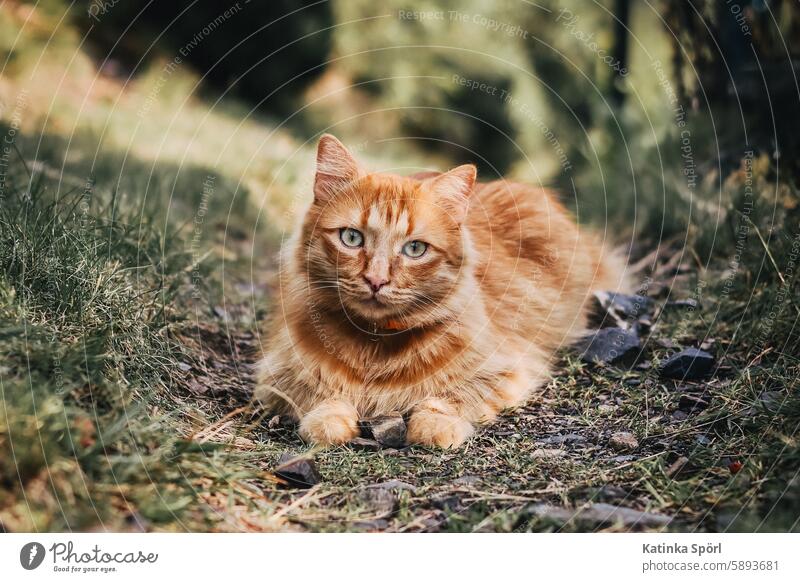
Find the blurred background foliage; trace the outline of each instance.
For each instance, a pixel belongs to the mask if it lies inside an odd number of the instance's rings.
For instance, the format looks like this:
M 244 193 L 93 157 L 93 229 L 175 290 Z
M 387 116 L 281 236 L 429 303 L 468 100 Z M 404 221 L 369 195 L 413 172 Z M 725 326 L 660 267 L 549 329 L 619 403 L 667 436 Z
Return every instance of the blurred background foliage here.
M 718 199 L 691 204 L 700 180 L 719 189 L 725 177 L 738 168 L 744 149 L 752 148 L 774 160 L 781 154 L 787 171 L 797 174 L 797 133 L 790 124 L 771 122 L 792 115 L 798 98 L 793 68 L 800 48 L 798 19 L 789 0 L 747 0 L 735 3 L 700 2 L 560 1 L 487 0 L 302 2 L 296 1 L 221 3 L 197 0 L 189 4 L 49 0 L 35 4 L 8 3 L 0 48 L 7 57 L 3 76 L 22 78 L 26 69 L 48 70 L 31 45 L 45 49 L 51 68 L 82 69 L 95 94 L 115 80 L 124 84 L 124 94 L 114 99 L 115 122 L 97 119 L 97 108 L 65 102 L 71 118 L 106 135 L 118 128 L 150 144 L 173 138 L 175 127 L 164 137 L 164 115 L 153 121 L 165 109 L 173 119 L 195 99 L 211 100 L 213 113 L 248 119 L 229 129 L 231 138 L 251 152 L 265 145 L 257 135 L 241 136 L 242 127 L 255 120 L 274 128 L 268 135 L 274 143 L 287 136 L 311 142 L 320 131 L 330 131 L 361 147 L 363 155 L 427 167 L 475 161 L 486 179 L 506 176 L 559 187 L 582 219 L 606 221 L 613 216 L 632 233 L 673 234 L 687 229 L 687 204 L 705 219 L 718 220 Z M 231 164 L 251 187 L 263 190 L 266 184 L 297 185 L 299 176 L 284 165 L 276 178 L 266 167 L 241 166 L 251 155 L 235 155 Z M 124 120 L 124 102 L 138 99 L 138 119 Z M 217 127 L 185 120 L 192 129 L 222 136 Z M 262 155 L 290 153 L 269 143 Z M 205 140 L 194 134 L 188 143 L 205 149 Z M 123 148 L 132 145 L 122 134 L 116 140 Z M 226 155 L 237 145 L 225 141 Z M 208 151 L 198 155 L 208 163 Z

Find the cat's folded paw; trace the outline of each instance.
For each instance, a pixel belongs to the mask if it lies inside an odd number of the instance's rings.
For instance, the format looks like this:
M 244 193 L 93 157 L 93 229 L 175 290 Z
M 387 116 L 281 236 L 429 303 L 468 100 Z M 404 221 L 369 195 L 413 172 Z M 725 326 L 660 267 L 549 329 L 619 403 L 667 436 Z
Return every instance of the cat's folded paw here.
M 455 448 L 461 445 L 474 431 L 473 425 L 468 421 L 456 415 L 451 406 L 439 401 L 429 401 L 415 408 L 410 417 L 407 429 L 407 443 L 414 444 L 431 445 L 446 448 Z
M 343 444 L 357 437 L 359 433 L 358 424 L 358 413 L 352 405 L 344 401 L 338 400 L 329 400 L 321 403 L 300 419 L 299 434 L 306 442 L 327 445 Z

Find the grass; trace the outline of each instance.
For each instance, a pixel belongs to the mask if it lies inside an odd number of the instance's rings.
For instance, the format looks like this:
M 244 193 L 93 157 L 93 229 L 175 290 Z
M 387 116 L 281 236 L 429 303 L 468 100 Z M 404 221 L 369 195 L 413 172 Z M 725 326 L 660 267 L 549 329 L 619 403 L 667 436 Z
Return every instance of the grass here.
M 797 530 L 800 505 L 797 376 L 797 274 L 774 270 L 758 236 L 749 237 L 733 285 L 718 273 L 727 261 L 716 259 L 704 268 L 669 260 L 681 249 L 666 249 L 652 270 L 650 293 L 659 300 L 700 294 L 701 310 L 664 309 L 646 343 L 642 363 L 630 369 L 589 367 L 566 353 L 553 381 L 536 401 L 479 434 L 463 451 L 415 449 L 374 453 L 343 447 L 322 451 L 304 446 L 291 426 L 277 425 L 249 406 L 250 367 L 258 353 L 257 321 L 268 306 L 268 292 L 262 291 L 255 314 L 250 303 L 261 281 L 248 281 L 250 262 L 233 260 L 225 266 L 226 292 L 219 267 L 223 255 L 253 256 L 253 245 L 269 247 L 272 235 L 254 229 L 246 204 L 230 210 L 243 234 L 228 237 L 212 223 L 197 243 L 206 259 L 198 265 L 189 230 L 167 204 L 199 205 L 196 183 L 208 170 L 197 167 L 182 179 L 168 163 L 157 169 L 146 196 L 136 195 L 136 182 L 126 184 L 127 196 L 115 189 L 116 155 L 101 158 L 89 187 L 65 187 L 49 169 L 64 157 L 54 145 L 31 163 L 25 139 L 9 165 L 0 222 L 0 340 L 5 358 L 0 374 L 3 408 L 0 417 L 0 524 L 7 531 L 114 530 L 214 530 L 563 531 L 628 530 L 629 524 L 572 520 L 531 510 L 537 506 L 577 508 L 589 503 L 605 503 L 673 517 L 671 530 Z M 678 348 L 711 341 L 721 364 L 712 379 L 700 383 L 664 381 L 656 372 L 658 363 Z M 313 454 L 325 481 L 309 491 L 281 490 L 272 473 L 280 454 Z M 786 230 L 773 230 L 771 250 L 779 265 L 786 265 L 793 246 Z M 610 434 L 621 431 L 635 433 L 640 447 L 623 453 L 608 446 Z M 709 406 L 678 415 L 684 394 L 702 394 Z M 221 175 L 217 210 L 228 207 L 235 195 Z M 792 208 L 784 209 L 783 224 L 791 224 Z M 779 316 L 768 318 L 775 305 L 782 307 Z M 730 467 L 738 460 L 743 468 L 734 474 Z M 744 338 L 765 337 L 762 345 Z M 65 170 L 80 176 L 80 166 Z M 393 481 L 383 489 L 369 486 Z

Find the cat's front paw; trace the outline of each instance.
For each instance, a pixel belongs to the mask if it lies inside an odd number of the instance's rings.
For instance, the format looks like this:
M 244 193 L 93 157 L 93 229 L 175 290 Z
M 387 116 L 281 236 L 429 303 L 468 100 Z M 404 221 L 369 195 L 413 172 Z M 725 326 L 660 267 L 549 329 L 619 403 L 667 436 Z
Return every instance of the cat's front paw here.
M 342 400 L 329 400 L 321 403 L 300 419 L 299 434 L 306 442 L 327 445 L 343 444 L 359 436 L 358 422 L 358 413 L 352 405 Z
M 452 406 L 442 401 L 436 400 L 431 400 L 415 407 L 410 417 L 407 429 L 407 444 L 420 444 L 430 446 L 436 446 L 444 448 L 455 448 L 461 445 L 474 431 L 473 425 L 468 421 L 458 416 Z

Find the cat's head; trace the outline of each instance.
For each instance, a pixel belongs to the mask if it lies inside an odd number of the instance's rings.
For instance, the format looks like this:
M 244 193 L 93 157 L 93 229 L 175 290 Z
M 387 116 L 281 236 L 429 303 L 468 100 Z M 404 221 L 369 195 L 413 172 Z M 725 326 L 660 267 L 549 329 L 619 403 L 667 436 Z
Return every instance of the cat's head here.
M 424 324 L 429 320 L 446 316 L 449 304 L 464 278 L 470 246 L 464 225 L 470 195 L 476 180 L 476 168 L 471 165 L 462 165 L 448 172 L 419 179 L 383 173 L 364 173 L 344 145 L 331 135 L 323 135 L 318 146 L 313 202 L 305 218 L 298 258 L 307 276 L 310 290 L 316 303 L 334 309 L 341 309 L 352 318 L 398 329 Z

